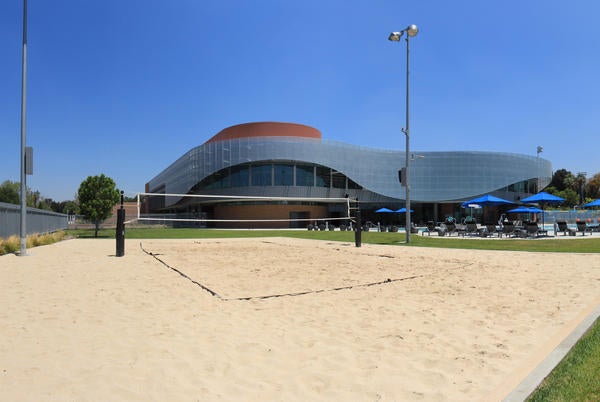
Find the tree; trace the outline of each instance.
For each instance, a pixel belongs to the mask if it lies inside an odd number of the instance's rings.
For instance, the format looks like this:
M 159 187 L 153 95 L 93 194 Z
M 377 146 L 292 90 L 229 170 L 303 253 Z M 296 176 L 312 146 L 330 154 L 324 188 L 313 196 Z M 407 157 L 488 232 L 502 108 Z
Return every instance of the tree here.
M 62 201 L 60 202 L 55 202 L 52 207 L 55 212 L 63 213 L 68 214 L 77 214 L 78 212 L 78 206 L 76 202 L 74 201 Z
M 575 178 L 575 189 L 574 187 L 575 192 L 579 193 L 580 195 L 580 205 L 583 205 L 585 202 L 585 190 L 586 178 L 585 173 L 578 173 L 576 177 Z
M 577 192 L 571 189 L 564 189 L 566 190 L 554 192 L 553 194 L 560 197 L 564 198 L 566 200 L 560 205 L 568 207 L 572 207 L 579 204 L 579 196 Z
M 17 182 L 12 182 L 6 179 L 0 186 L 0 202 L 15 204 L 20 204 L 20 184 Z
M 565 169 L 560 169 L 555 171 L 549 186 L 554 188 L 558 191 L 563 191 L 568 188 L 572 188 L 575 178 L 571 172 Z
M 81 183 L 78 191 L 79 211 L 85 218 L 95 223 L 95 237 L 97 237 L 100 223 L 111 216 L 112 207 L 120 200 L 120 194 L 116 187 L 115 182 L 110 178 L 102 174 L 99 176 L 89 176 Z
M 600 198 L 600 173 L 596 173 L 593 177 L 589 179 L 585 190 L 586 196 L 591 198 L 594 199 Z

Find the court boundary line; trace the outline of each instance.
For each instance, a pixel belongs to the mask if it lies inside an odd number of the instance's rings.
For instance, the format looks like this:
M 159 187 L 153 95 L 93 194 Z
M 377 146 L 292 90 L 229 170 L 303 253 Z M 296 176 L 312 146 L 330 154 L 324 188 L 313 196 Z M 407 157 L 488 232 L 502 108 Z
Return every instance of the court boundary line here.
M 142 242 L 140 242 L 140 249 L 146 254 L 151 256 L 162 264 L 180 275 L 218 299 L 225 301 L 238 301 L 261 300 L 283 297 L 290 297 L 329 292 L 332 292 L 344 290 L 349 290 L 354 288 L 375 286 L 425 277 L 425 274 L 415 275 L 399 278 L 390 279 L 390 278 L 381 281 L 331 288 L 305 291 L 266 295 L 228 298 L 222 296 L 215 291 L 195 280 L 180 270 L 171 266 L 157 256 L 160 255 L 144 249 Z

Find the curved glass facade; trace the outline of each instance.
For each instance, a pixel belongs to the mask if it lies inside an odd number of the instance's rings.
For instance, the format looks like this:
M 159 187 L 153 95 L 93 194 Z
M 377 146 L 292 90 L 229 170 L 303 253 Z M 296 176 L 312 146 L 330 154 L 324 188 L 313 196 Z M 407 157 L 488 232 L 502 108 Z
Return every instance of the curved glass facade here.
M 274 186 L 317 187 L 343 189 L 362 189 L 356 183 L 343 174 L 325 166 L 315 165 L 309 165 L 304 163 L 282 162 L 275 161 L 271 163 L 265 162 L 251 163 L 225 168 L 207 177 L 197 184 L 191 191 L 195 193 L 218 189 L 231 189 L 255 186 L 269 187 Z
M 348 194 L 365 202 L 403 201 L 405 192 L 398 179 L 398 170 L 405 165 L 405 152 L 369 148 L 325 140 L 294 137 L 247 137 L 208 142 L 189 151 L 149 182 L 147 188 L 149 192 L 184 194 L 191 192 L 229 194 L 317 197 L 338 197 Z M 551 162 L 540 157 L 509 153 L 483 152 L 419 152 L 419 157 L 410 163 L 411 201 L 419 203 L 440 203 L 464 201 L 486 193 L 494 193 L 508 199 L 513 199 L 536 192 L 549 184 L 552 174 Z

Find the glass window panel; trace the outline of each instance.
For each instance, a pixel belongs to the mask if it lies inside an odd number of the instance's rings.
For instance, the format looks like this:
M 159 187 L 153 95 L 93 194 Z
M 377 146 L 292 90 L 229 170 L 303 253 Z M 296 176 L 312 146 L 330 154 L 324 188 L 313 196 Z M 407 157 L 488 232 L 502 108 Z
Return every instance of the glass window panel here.
M 296 165 L 296 186 L 306 186 L 310 187 L 314 186 L 314 167 L 311 165 Z
M 346 176 L 341 173 L 337 172 L 332 172 L 332 187 L 335 188 L 345 189 L 346 187 Z
M 348 189 L 361 189 L 364 188 L 352 180 L 348 178 Z
M 317 166 L 316 171 L 316 186 L 319 187 L 330 187 L 330 182 L 331 178 L 330 173 L 330 169 L 322 166 Z
M 274 185 L 279 186 L 293 186 L 293 165 L 279 164 L 273 164 L 274 176 Z
M 261 164 L 259 165 L 252 165 L 251 169 L 251 173 L 252 177 L 251 184 L 253 186 L 268 186 L 272 185 L 272 164 Z
M 231 172 L 230 179 L 231 187 L 245 187 L 249 186 L 249 165 L 238 165 L 231 168 Z

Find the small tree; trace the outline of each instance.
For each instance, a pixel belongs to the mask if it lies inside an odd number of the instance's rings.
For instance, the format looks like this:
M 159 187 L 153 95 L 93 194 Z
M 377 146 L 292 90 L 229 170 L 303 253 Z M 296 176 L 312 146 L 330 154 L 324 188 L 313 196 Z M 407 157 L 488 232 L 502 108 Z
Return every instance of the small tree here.
M 20 204 L 20 183 L 16 182 L 12 182 L 6 179 L 0 186 L 0 202 L 15 204 Z
M 119 201 L 120 195 L 113 180 L 103 174 L 99 176 L 89 176 L 81 183 L 78 191 L 79 211 L 82 216 L 95 223 L 95 237 L 97 237 L 100 223 L 111 216 L 111 211 L 115 204 Z
M 592 178 L 590 178 L 586 185 L 586 196 L 592 198 L 590 199 L 595 199 L 600 197 L 600 173 L 596 173 Z

